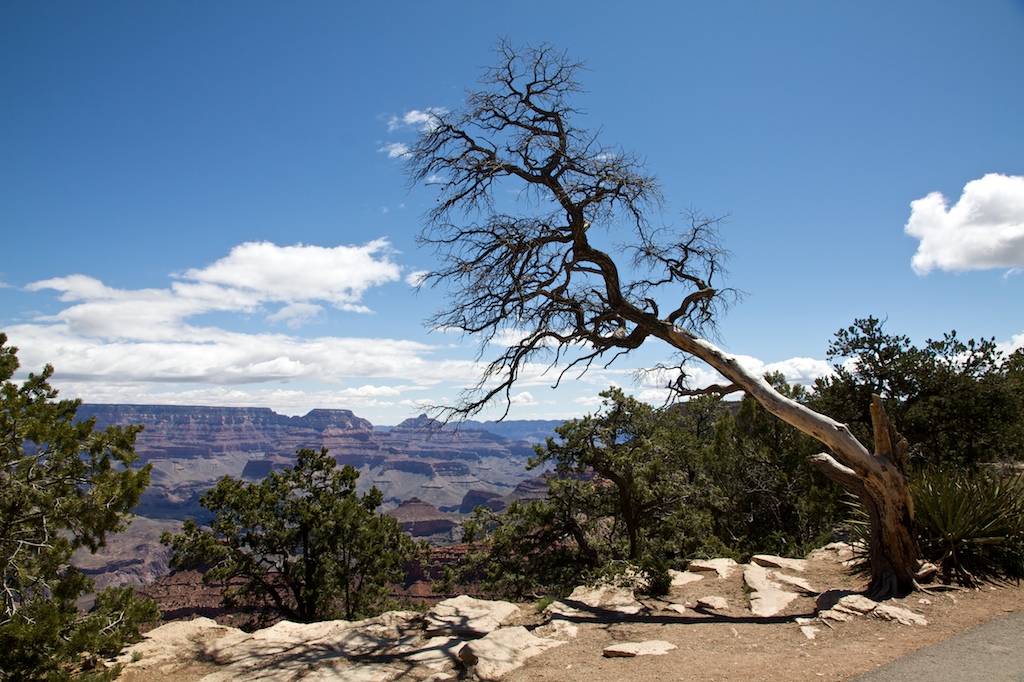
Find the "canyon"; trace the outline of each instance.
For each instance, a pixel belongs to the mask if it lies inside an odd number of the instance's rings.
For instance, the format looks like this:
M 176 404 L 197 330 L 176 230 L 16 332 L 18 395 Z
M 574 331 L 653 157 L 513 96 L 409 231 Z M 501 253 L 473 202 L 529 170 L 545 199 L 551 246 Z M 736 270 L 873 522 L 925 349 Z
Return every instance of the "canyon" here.
M 525 469 L 535 444 L 552 435 L 561 421 L 471 422 L 443 427 L 423 414 L 391 427 L 378 427 L 349 410 L 315 409 L 302 416 L 285 416 L 266 408 L 192 406 L 83 404 L 78 411 L 78 419 L 95 419 L 97 429 L 113 425 L 144 424 L 135 442 L 140 465 L 152 464 L 151 483 L 135 511 L 136 517 L 127 532 L 110 537 L 106 548 L 95 554 L 79 553 L 75 563 L 96 579 L 98 585 L 147 583 L 167 573 L 168 550 L 158 543 L 162 530 L 176 531 L 187 517 L 202 523 L 209 516 L 199 503 L 199 496 L 224 476 L 258 481 L 271 471 L 294 464 L 296 450 L 325 448 L 342 465 L 350 465 L 359 471 L 358 488 L 363 493 L 375 485 L 384 495 L 382 510 L 397 517 L 409 533 L 437 545 L 459 541 L 460 520 L 480 504 L 499 510 L 511 500 L 543 495 L 544 485 L 537 472 Z

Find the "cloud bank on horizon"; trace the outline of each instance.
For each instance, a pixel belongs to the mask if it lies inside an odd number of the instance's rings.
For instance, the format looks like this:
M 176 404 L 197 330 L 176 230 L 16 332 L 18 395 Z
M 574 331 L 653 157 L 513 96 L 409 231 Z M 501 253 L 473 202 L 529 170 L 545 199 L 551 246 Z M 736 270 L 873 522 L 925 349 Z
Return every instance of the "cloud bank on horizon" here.
M 301 336 L 296 330 L 323 318 L 328 307 L 346 314 L 374 316 L 366 300 L 368 292 L 396 283 L 415 284 L 423 272 L 402 265 L 387 239 L 375 239 L 362 244 L 329 247 L 299 244 L 283 246 L 267 242 L 245 242 L 212 264 L 172 274 L 167 288 L 116 289 L 91 276 L 75 274 L 28 283 L 26 291 L 54 291 L 65 306 L 54 314 L 37 316 L 7 329 L 12 344 L 22 346 L 23 367 L 36 370 L 46 361 L 58 367 L 62 385 L 91 402 L 263 405 L 294 415 L 319 406 L 358 408 L 403 406 L 411 410 L 450 399 L 435 394 L 476 383 L 483 368 L 475 360 L 444 357 L 445 344 L 369 335 Z M 905 232 L 921 240 L 912 264 L 914 272 L 1024 267 L 1024 177 L 990 174 L 966 184 L 960 200 L 950 208 L 939 192 L 913 201 Z M 753 356 L 738 356 L 743 363 L 759 372 L 781 371 L 790 383 L 807 385 L 832 370 L 825 360 L 796 357 L 768 364 Z M 582 412 L 599 405 L 598 392 L 611 384 L 621 385 L 632 370 L 594 368 L 585 380 L 595 390 L 573 401 Z M 552 374 L 539 365 L 525 371 L 512 404 L 543 407 L 546 402 L 525 389 L 554 383 Z M 213 314 L 262 319 L 272 327 L 284 324 L 292 331 L 238 331 L 203 316 Z M 637 395 L 655 404 L 664 399 L 663 381 L 651 378 L 641 385 Z M 691 383 L 699 388 L 722 380 L 710 368 L 690 368 Z M 1001 344 L 1005 351 L 1024 345 L 1024 332 Z
M 911 263 L 915 274 L 926 275 L 936 268 L 947 271 L 959 271 L 1004 268 L 1016 271 L 1024 266 L 1024 176 L 1013 176 L 991 173 L 966 184 L 959 200 L 951 208 L 942 193 L 934 192 L 911 203 L 911 215 L 904 232 L 921 241 Z

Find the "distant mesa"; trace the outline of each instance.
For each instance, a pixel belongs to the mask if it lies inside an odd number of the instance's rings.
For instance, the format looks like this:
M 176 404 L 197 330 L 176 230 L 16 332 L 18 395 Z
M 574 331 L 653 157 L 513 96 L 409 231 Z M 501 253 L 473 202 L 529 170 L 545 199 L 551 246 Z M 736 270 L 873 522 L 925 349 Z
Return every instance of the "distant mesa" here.
M 545 475 L 523 479 L 517 484 L 515 488 L 509 496 L 510 499 L 526 502 L 544 499 L 547 495 L 549 473 Z
M 515 421 L 501 424 L 469 422 L 459 427 L 442 427 L 426 414 L 408 419 L 389 429 L 378 429 L 349 410 L 316 409 L 303 416 L 289 417 L 265 408 L 139 405 L 81 405 L 79 419 L 95 418 L 97 427 L 144 423 L 145 429 L 137 436 L 136 449 L 142 463 L 153 463 L 151 487 L 146 491 L 140 511 L 152 518 L 177 519 L 204 514 L 198 506 L 198 496 L 224 475 L 254 480 L 294 464 L 297 449 L 326 447 L 340 465 L 351 465 L 360 472 L 359 486 L 362 491 L 376 484 L 391 505 L 414 497 L 438 507 L 461 512 L 465 504 L 484 504 L 494 509 L 528 475 L 524 464 L 534 453 L 531 441 L 513 439 L 483 428 L 499 428 L 510 434 L 522 433 L 537 438 L 558 422 L 524 422 L 520 429 Z M 533 491 L 515 493 L 532 497 Z
M 355 416 L 351 411 L 316 409 L 301 417 L 291 417 L 278 414 L 267 408 L 248 408 L 192 406 L 113 405 L 89 405 L 80 406 L 78 413 L 80 419 L 95 418 L 97 427 L 104 428 L 111 425 L 143 424 L 147 427 L 137 438 L 137 451 L 146 461 L 165 458 L 204 458 L 234 454 L 293 456 L 295 451 L 304 447 L 312 448 L 346 446 L 346 451 L 378 449 L 371 444 L 374 431 L 372 423 Z
M 253 480 L 260 480 L 264 478 L 274 470 L 282 470 L 294 465 L 294 460 L 280 455 L 272 455 L 262 459 L 247 461 L 242 472 L 242 478 Z
M 396 426 L 392 427 L 391 431 L 418 431 L 428 433 L 436 432 L 444 429 L 443 425 L 438 421 L 425 414 L 422 414 L 417 417 L 407 419 Z
M 450 532 L 459 523 L 448 515 L 442 512 L 436 507 L 417 498 L 413 497 L 387 513 L 397 519 L 401 524 L 404 530 L 415 537 L 421 537 Z
M 502 494 L 491 491 L 474 489 L 467 492 L 459 508 L 459 512 L 463 514 L 471 514 L 477 506 L 481 506 L 486 507 L 496 512 L 503 511 L 507 505 Z

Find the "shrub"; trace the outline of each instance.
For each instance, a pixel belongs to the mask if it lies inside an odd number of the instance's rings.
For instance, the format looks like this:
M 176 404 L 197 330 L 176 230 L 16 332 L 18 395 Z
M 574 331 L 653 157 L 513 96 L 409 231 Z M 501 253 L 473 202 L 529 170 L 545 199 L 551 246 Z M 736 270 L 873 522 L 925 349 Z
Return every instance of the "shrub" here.
M 973 587 L 981 582 L 1019 581 L 1024 575 L 1024 475 L 1002 476 L 989 472 L 974 474 L 927 469 L 911 480 L 920 545 L 924 559 L 939 566 L 942 580 Z
M 995 471 L 972 472 L 954 469 L 949 471 L 930 468 L 913 474 L 910 483 L 919 545 L 923 559 L 939 568 L 940 579 L 945 583 L 972 587 L 984 582 L 994 583 L 1018 581 L 1024 576 L 1024 474 L 1002 475 Z M 851 512 L 848 522 L 854 547 L 866 548 L 870 532 L 866 513 L 855 498 L 847 500 Z M 866 569 L 866 550 L 857 554 L 859 569 Z

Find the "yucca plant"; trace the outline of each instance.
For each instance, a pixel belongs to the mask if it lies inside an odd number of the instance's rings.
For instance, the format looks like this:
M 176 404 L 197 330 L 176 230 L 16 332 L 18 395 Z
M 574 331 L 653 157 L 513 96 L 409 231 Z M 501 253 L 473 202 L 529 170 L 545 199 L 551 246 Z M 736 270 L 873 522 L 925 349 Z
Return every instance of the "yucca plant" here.
M 993 472 L 971 473 L 928 469 L 912 477 L 911 483 L 920 547 L 924 558 L 939 567 L 943 582 L 975 587 L 980 582 L 1019 581 L 1024 575 L 1024 475 L 1001 476 Z
M 1000 475 L 995 472 L 970 473 L 965 471 L 929 469 L 913 473 L 910 482 L 914 505 L 919 546 L 924 560 L 937 566 L 943 583 L 975 586 L 984 582 L 994 583 L 1018 581 L 1024 576 L 1024 474 Z M 854 547 L 863 548 L 857 555 L 859 561 L 855 568 L 866 569 L 869 526 L 866 513 L 855 498 L 850 497 L 846 502 L 851 510 L 847 521 Z

